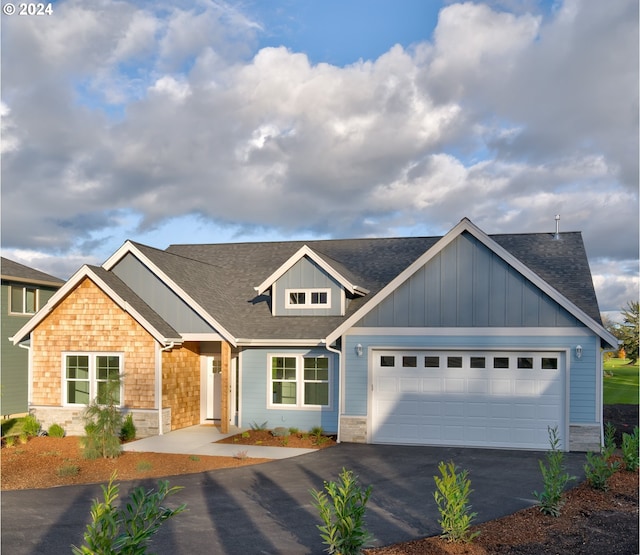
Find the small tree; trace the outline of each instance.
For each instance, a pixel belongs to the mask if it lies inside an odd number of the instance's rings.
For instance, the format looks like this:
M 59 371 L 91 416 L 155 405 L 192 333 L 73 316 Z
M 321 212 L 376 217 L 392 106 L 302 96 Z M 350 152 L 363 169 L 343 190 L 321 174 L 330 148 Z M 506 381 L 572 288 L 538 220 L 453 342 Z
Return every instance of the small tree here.
M 640 303 L 637 301 L 629 301 L 625 309 L 622 310 L 623 322 L 619 327 L 620 334 L 617 338 L 622 339 L 627 358 L 629 358 L 632 364 L 636 363 L 639 355 L 640 315 Z
M 470 532 L 471 523 L 478 513 L 472 512 L 469 502 L 469 497 L 472 492 L 467 470 L 458 471 L 454 461 L 448 463 L 440 462 L 438 467 L 441 477 L 434 476 L 437 489 L 434 493 L 434 498 L 437 504 L 441 519 L 438 521 L 442 530 L 442 537 L 451 542 L 471 542 L 480 532 Z
M 86 408 L 83 415 L 85 423 L 85 435 L 81 439 L 84 457 L 88 459 L 105 458 L 115 458 L 121 454 L 122 448 L 119 436 L 123 425 L 123 417 L 118 406 L 120 387 L 120 378 L 107 380 L 98 395 Z
M 91 523 L 87 525 L 84 535 L 84 544 L 80 547 L 72 546 L 72 554 L 77 555 L 118 555 L 144 555 L 149 542 L 164 521 L 186 510 L 186 505 L 182 504 L 174 510 L 163 506 L 165 499 L 182 488 L 169 486 L 168 481 L 159 481 L 157 492 L 139 487 L 134 490 L 124 508 L 118 508 L 114 506 L 119 494 L 119 485 L 113 483 L 117 475 L 113 473 L 107 486 L 102 486 L 104 501 L 94 500 L 91 510 Z
M 532 492 L 538 500 L 541 512 L 547 515 L 558 517 L 564 502 L 564 489 L 569 482 L 577 478 L 568 474 L 565 469 L 564 458 L 564 453 L 558 449 L 560 442 L 558 437 L 557 427 L 548 427 L 549 440 L 551 449 L 546 453 L 547 465 L 540 459 L 539 464 L 543 479 L 544 489 L 539 493 L 536 491 Z
M 324 486 L 327 493 L 315 490 L 311 491 L 317 509 L 324 524 L 317 526 L 321 533 L 321 538 L 328 547 L 326 551 L 333 555 L 356 555 L 373 540 L 372 536 L 365 528 L 364 517 L 367 503 L 371 494 L 372 489 L 371 485 L 363 492 L 358 484 L 357 478 L 352 472 L 343 468 L 339 476 L 340 482 L 325 482 Z

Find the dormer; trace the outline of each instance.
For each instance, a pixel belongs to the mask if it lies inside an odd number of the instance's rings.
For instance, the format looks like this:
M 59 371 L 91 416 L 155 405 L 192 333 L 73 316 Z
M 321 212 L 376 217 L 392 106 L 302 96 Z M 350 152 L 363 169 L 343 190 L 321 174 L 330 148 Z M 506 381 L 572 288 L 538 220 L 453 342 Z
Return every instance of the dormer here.
M 344 316 L 349 300 L 357 296 L 366 295 L 369 291 L 353 283 L 353 279 L 349 279 L 347 270 L 339 263 L 321 255 L 304 245 L 292 256 L 254 290 L 260 295 L 270 292 L 272 312 L 273 316 Z

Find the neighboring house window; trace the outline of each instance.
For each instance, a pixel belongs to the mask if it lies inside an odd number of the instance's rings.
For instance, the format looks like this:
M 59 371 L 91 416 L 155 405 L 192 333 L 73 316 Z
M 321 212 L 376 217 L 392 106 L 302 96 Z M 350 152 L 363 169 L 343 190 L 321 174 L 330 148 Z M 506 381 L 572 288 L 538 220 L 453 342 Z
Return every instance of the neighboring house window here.
M 65 404 L 87 405 L 95 399 L 100 404 L 107 404 L 109 391 L 113 393 L 116 404 L 119 405 L 122 394 L 122 384 L 118 383 L 120 379 L 122 367 L 122 355 L 116 354 L 80 353 L 82 354 L 64 354 Z
M 9 312 L 15 314 L 35 314 L 38 307 L 38 289 L 33 287 L 10 286 L 10 305 Z
M 281 407 L 285 406 L 298 407 L 308 406 L 313 407 L 330 405 L 330 397 L 329 390 L 330 376 L 329 359 L 325 357 L 277 356 L 270 357 L 270 379 L 271 405 Z
M 286 308 L 329 308 L 331 303 L 330 294 L 331 290 L 327 288 L 328 289 L 285 289 L 285 304 Z

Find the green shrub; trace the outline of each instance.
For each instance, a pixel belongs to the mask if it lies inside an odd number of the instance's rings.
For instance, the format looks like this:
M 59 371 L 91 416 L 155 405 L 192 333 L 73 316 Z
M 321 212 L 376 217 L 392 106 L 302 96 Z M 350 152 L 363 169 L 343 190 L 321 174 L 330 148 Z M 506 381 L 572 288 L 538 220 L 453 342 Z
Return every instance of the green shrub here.
M 331 554 L 342 555 L 356 555 L 374 539 L 366 529 L 364 519 L 367 504 L 373 487 L 368 486 L 364 492 L 358 484 L 357 478 L 352 472 L 343 468 L 339 476 L 340 482 L 324 482 L 324 491 L 311 490 L 311 494 L 315 502 L 314 506 L 318 509 L 323 525 L 317 525 L 324 544 L 328 546 L 326 551 Z
M 241 433 L 241 437 L 244 439 L 246 439 L 250 438 L 251 434 L 250 435 L 249 431 L 244 431 Z
M 470 533 L 471 521 L 478 515 L 474 512 L 470 512 L 469 496 L 472 491 L 470 488 L 471 482 L 468 478 L 468 470 L 459 471 L 452 460 L 448 463 L 440 462 L 438 468 L 442 477 L 434 476 L 437 489 L 433 494 L 441 517 L 438 521 L 442 530 L 442 537 L 451 542 L 471 542 L 480 532 Z
M 639 458 L 640 443 L 639 430 L 638 426 L 635 426 L 633 434 L 623 433 L 622 440 L 622 449 L 623 459 L 626 470 L 634 472 L 637 471 L 640 463 Z
M 48 428 L 47 435 L 51 437 L 54 437 L 61 438 L 65 436 L 65 432 L 63 428 L 59 424 L 55 423 Z
M 119 495 L 119 486 L 113 483 L 116 477 L 114 472 L 107 486 L 102 486 L 104 501 L 94 500 L 91 510 L 91 523 L 87 525 L 84 535 L 84 544 L 80 547 L 72 546 L 73 555 L 122 554 L 143 555 L 152 537 L 159 529 L 162 523 L 185 510 L 187 505 L 183 504 L 173 510 L 163 506 L 165 499 L 178 491 L 179 487 L 169 488 L 168 481 L 160 481 L 156 492 L 139 487 L 133 490 L 128 501 L 119 508 L 113 506 Z
M 5 436 L 4 441 L 5 447 L 6 447 L 10 448 L 15 446 L 17 439 L 18 438 L 14 435 L 10 436 Z
M 57 468 L 56 472 L 57 476 L 62 477 L 74 476 L 78 475 L 80 469 L 78 465 L 70 462 L 64 462 L 61 466 Z
M 136 429 L 135 425 L 133 421 L 133 416 L 130 412 L 125 418 L 122 425 L 120 432 L 120 439 L 125 442 L 134 440 L 136 436 Z
M 609 478 L 616 472 L 619 466 L 619 462 L 611 460 L 610 456 L 605 449 L 599 454 L 590 452 L 586 454 L 587 462 L 584 466 L 585 475 L 589 484 L 595 489 L 603 491 L 607 491 Z
M 81 439 L 83 450 L 83 456 L 88 459 L 105 458 L 116 458 L 123 452 L 119 436 L 123 423 L 122 415 L 116 403 L 116 393 L 121 383 L 117 380 L 109 380 L 102 399 L 105 404 L 98 404 L 98 399 L 94 399 L 85 409 L 83 417 L 85 421 L 85 435 Z
M 254 422 L 250 425 L 251 430 L 258 431 L 263 431 L 267 429 L 268 422 L 266 421 L 261 424 Z
M 41 425 L 33 415 L 28 415 L 23 418 L 22 428 L 22 432 L 29 437 L 34 437 L 38 435 L 41 429 Z
M 289 429 L 289 433 L 292 435 L 298 434 L 299 432 L 299 428 L 295 427 L 290 427 Z
M 564 453 L 558 449 L 560 442 L 557 433 L 557 427 L 552 428 L 548 428 L 549 439 L 551 448 L 546 455 L 547 465 L 540 459 L 539 464 L 543 479 L 544 489 L 539 494 L 536 490 L 532 493 L 538 500 L 541 512 L 547 515 L 558 517 L 564 502 L 564 490 L 569 482 L 577 478 L 574 476 L 570 476 L 566 471 L 564 463 Z

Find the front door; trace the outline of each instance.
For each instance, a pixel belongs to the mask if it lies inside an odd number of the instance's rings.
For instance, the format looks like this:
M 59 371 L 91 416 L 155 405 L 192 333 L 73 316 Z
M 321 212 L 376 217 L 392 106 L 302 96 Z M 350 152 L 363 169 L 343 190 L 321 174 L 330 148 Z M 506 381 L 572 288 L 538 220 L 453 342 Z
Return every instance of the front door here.
M 206 420 L 220 420 L 221 416 L 221 359 L 220 355 L 215 355 L 207 357 L 207 372 L 206 395 Z

